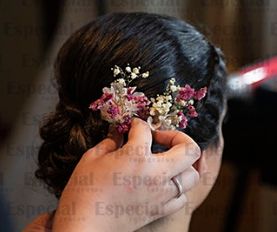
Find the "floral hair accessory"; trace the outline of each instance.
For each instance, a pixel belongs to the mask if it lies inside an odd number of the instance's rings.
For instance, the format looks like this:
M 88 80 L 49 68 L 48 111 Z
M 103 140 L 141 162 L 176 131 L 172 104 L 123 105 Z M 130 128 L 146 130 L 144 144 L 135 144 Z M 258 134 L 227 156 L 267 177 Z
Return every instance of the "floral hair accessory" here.
M 89 108 L 94 111 L 100 110 L 102 119 L 107 121 L 115 126 L 118 132 L 123 134 L 130 129 L 131 122 L 131 118 L 135 116 L 147 121 L 152 130 L 160 129 L 161 130 L 170 130 L 178 128 L 186 128 L 188 124 L 189 119 L 197 117 L 198 114 L 194 106 L 195 101 L 199 101 L 204 98 L 207 92 L 207 87 L 196 90 L 189 85 L 188 84 L 183 87 L 176 85 L 176 80 L 173 78 L 170 79 L 165 91 L 162 95 L 158 95 L 154 98 L 149 99 L 141 92 L 136 92 L 136 87 L 129 84 L 134 80 L 140 78 L 149 78 L 149 71 L 140 74 L 141 67 L 131 68 L 128 63 L 125 70 L 116 65 L 112 69 L 114 77 L 120 76 L 121 77 L 112 82 L 110 88 L 104 87 L 102 96 L 98 99 L 90 104 Z

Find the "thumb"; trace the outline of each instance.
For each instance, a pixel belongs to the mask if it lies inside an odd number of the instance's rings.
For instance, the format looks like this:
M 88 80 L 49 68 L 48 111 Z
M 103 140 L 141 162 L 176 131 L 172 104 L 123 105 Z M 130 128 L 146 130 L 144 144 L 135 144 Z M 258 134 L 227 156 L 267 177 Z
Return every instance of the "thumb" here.
M 143 145 L 145 144 L 150 149 L 152 142 L 152 137 L 151 130 L 148 124 L 143 120 L 139 118 L 135 117 L 133 118 L 132 119 L 131 126 L 130 130 L 128 134 L 128 142 L 130 145 L 130 143 L 138 145 Z

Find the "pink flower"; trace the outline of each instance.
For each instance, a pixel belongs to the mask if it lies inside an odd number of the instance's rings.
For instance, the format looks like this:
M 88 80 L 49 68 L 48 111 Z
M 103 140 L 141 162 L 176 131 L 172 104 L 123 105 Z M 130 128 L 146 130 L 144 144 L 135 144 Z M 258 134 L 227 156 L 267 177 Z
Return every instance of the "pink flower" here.
M 188 111 L 188 116 L 193 118 L 198 116 L 198 112 L 197 114 L 195 107 L 191 105 L 190 105 L 187 107 Z
M 139 109 L 137 113 L 139 117 L 145 120 L 148 118 L 149 114 L 149 107 L 145 106 L 147 107 Z
M 205 88 L 201 88 L 200 90 L 196 91 L 194 95 L 194 99 L 199 100 L 200 100 L 206 96 L 207 91 L 207 87 L 203 87 Z
M 137 87 L 128 87 L 127 92 L 128 96 L 130 94 L 133 94 L 136 88 Z
M 106 93 L 103 93 L 101 97 L 90 104 L 89 108 L 95 111 L 101 109 L 105 103 L 111 99 L 112 99 L 113 95 L 110 93 L 104 92 Z
M 176 98 L 177 98 L 178 101 L 182 100 L 186 101 L 191 99 L 194 95 L 195 94 L 195 90 L 194 89 L 189 86 L 191 85 L 186 84 L 185 87 L 181 87 Z
M 117 124 L 116 127 L 117 131 L 121 134 L 123 134 L 129 131 L 129 130 L 131 126 L 131 117 L 128 115 L 127 115 L 123 116 L 123 118 L 124 122 L 122 123 Z
M 104 103 L 102 99 L 100 99 L 102 98 L 98 99 L 90 104 L 89 108 L 93 110 L 94 111 L 98 110 L 102 108 Z
M 117 131 L 121 134 L 122 134 L 126 133 L 129 129 L 129 125 L 125 123 L 121 123 L 123 124 L 118 124 L 116 127 Z
M 181 119 L 178 126 L 181 128 L 186 128 L 188 124 L 188 120 L 184 114 L 184 113 L 180 111 L 180 112 L 177 113 L 178 116 L 182 118 Z
M 109 93 L 104 93 L 101 98 L 102 98 L 103 101 L 106 102 L 110 100 L 111 98 L 112 100 L 113 94 Z
M 119 106 L 115 105 L 112 105 L 108 108 L 107 113 L 109 113 L 111 117 L 111 119 L 113 119 L 119 114 L 120 110 L 119 111 Z

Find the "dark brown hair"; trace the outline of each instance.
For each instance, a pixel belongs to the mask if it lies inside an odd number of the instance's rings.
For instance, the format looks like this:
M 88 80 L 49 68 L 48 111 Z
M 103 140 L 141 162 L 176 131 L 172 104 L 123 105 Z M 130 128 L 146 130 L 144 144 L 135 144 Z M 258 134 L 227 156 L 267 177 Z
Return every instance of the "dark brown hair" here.
M 55 76 L 59 97 L 56 111 L 49 115 L 40 129 L 40 135 L 44 141 L 40 148 L 38 159 L 39 168 L 36 172 L 37 177 L 45 181 L 51 191 L 59 198 L 74 168 L 85 151 L 100 142 L 107 135 L 108 123 L 102 120 L 98 112 L 93 112 L 88 109 L 89 104 L 101 96 L 103 87 L 108 86 L 114 79 L 110 68 L 116 64 L 124 68 L 128 62 L 132 67 L 141 66 L 143 70 L 150 70 L 150 78 L 135 80 L 132 84 L 137 86 L 137 91 L 143 91 L 147 97 L 153 97 L 164 92 L 168 80 L 174 77 L 180 85 L 188 84 L 197 89 L 207 86 L 208 90 L 207 97 L 196 105 L 199 116 L 189 122 L 189 127 L 183 131 L 191 136 L 199 145 L 203 149 L 217 142 L 219 134 L 218 130 L 220 117 L 224 109 L 226 72 L 222 54 L 219 49 L 215 47 L 200 33 L 192 26 L 181 20 L 169 16 L 138 12 L 133 13 L 111 13 L 100 17 L 75 32 L 65 43 L 60 50 L 55 65 Z

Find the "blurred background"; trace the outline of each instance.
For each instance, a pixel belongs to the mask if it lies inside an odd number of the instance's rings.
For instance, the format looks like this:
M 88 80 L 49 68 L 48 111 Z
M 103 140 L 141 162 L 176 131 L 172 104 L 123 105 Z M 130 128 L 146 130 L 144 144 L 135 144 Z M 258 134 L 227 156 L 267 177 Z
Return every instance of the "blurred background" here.
M 56 201 L 33 176 L 40 139 L 38 135 L 38 126 L 43 114 L 53 110 L 57 99 L 56 93 L 51 82 L 53 61 L 59 48 L 69 35 L 82 25 L 107 12 L 126 11 L 144 11 L 171 15 L 185 20 L 193 24 L 225 53 L 229 73 L 235 72 L 249 64 L 277 55 L 277 1 L 271 0 L 98 0 L 49 0 L 45 1 L 33 0 L 0 0 L 0 157 L 0 218 L 2 231 L 18 231 L 39 214 L 56 208 Z M 229 110 L 224 126 L 225 148 L 222 168 L 215 187 L 203 205 L 195 212 L 190 231 L 208 231 L 269 232 L 277 231 L 277 193 L 276 189 L 277 175 L 275 159 L 277 152 L 275 148 L 277 125 L 277 94 L 272 83 L 265 83 L 254 92 L 251 98 L 232 99 L 228 102 Z M 207 185 L 210 180 L 207 175 Z

